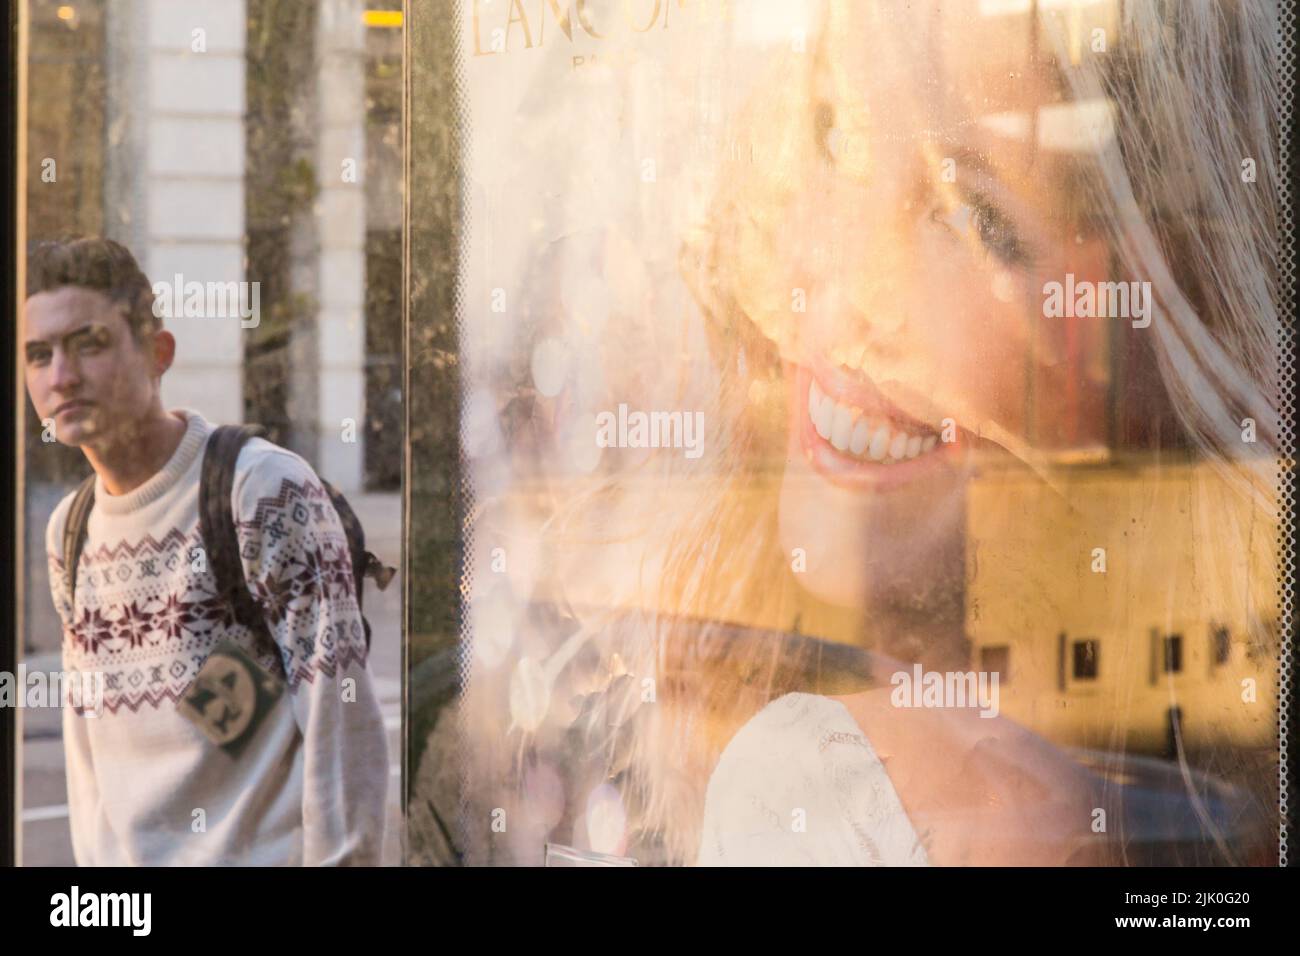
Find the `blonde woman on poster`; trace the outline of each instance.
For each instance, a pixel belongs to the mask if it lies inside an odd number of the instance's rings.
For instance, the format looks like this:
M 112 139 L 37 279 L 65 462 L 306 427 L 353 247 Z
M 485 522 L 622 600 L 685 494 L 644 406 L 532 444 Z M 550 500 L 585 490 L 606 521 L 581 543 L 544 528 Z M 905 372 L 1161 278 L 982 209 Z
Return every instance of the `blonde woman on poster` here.
M 632 473 L 595 472 L 586 494 L 566 498 L 542 524 L 561 621 L 546 664 L 529 661 L 472 678 L 463 708 L 469 800 L 513 819 L 514 860 L 551 840 L 638 862 L 783 865 L 1050 865 L 1269 861 L 1275 829 L 1276 572 L 1278 102 L 1273 4 L 943 2 L 924 5 L 829 1 L 802 50 L 777 51 L 732 125 L 710 205 L 682 243 L 681 270 L 704 319 L 712 377 L 681 373 L 676 408 L 703 414 L 702 455 L 646 454 Z M 641 395 L 631 364 L 603 369 L 619 401 Z M 624 568 L 623 585 L 580 600 L 581 580 Z M 846 675 L 830 662 L 835 642 L 870 649 Z M 547 701 L 522 728 L 518 715 L 544 683 Z
M 833 3 L 814 68 L 788 85 L 782 107 L 763 107 L 784 162 L 729 180 L 704 239 L 701 287 L 716 320 L 747 327 L 736 336 L 784 382 L 790 432 L 776 522 L 782 549 L 816 548 L 821 565 L 798 579 L 825 600 L 874 611 L 918 644 L 914 658 L 965 671 L 943 648 L 953 632 L 917 633 L 904 609 L 913 601 L 940 608 L 945 580 L 928 580 L 961 546 L 964 489 L 978 458 L 1007 453 L 1039 466 L 1022 409 L 1026 364 L 1068 362 L 1051 280 L 1117 279 L 1129 283 L 1128 310 L 1093 321 L 1115 323 L 1112 342 L 1146 334 L 1172 407 L 1195 447 L 1228 473 L 1218 500 L 1199 500 L 1193 573 L 1225 605 L 1249 603 L 1252 530 L 1268 555 L 1274 488 L 1267 442 L 1243 443 L 1242 418 L 1275 424 L 1274 182 L 1240 175 L 1251 164 L 1273 173 L 1272 22 L 1260 4 L 1127 4 L 1108 53 L 1049 10 L 1031 31 L 1023 17 L 981 18 L 968 3 L 913 10 Z M 1049 865 L 1104 861 L 1112 847 L 1095 825 L 1108 796 L 1102 778 L 1014 722 L 966 707 L 918 708 L 892 684 L 839 698 L 796 693 L 769 704 L 730 742 L 709 782 L 700 853 L 702 863 L 971 864 Z M 817 305 L 796 316 L 783 306 L 794 287 Z M 1088 260 L 1101 241 L 1110 255 L 1111 276 Z M 1238 573 L 1212 570 L 1211 548 Z M 1225 857 L 1240 861 L 1246 848 L 1227 847 Z

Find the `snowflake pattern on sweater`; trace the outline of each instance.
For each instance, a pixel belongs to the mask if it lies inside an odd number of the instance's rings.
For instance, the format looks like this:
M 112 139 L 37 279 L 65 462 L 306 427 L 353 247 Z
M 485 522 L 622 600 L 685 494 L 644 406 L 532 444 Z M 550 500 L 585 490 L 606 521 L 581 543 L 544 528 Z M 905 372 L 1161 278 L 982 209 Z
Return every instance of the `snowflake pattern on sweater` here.
M 249 588 L 273 629 L 289 621 L 310 622 L 301 612 L 319 601 L 328 601 L 341 613 L 319 640 L 313 629 L 298 628 L 287 643 L 271 649 L 264 636 L 251 634 L 235 623 L 231 603 L 218 595 L 214 573 L 207 567 L 197 524 L 186 534 L 174 526 L 157 541 L 148 531 L 139 540 L 100 544 L 83 550 L 77 576 L 77 613 L 71 615 L 66 598 L 66 569 L 58 551 L 49 554 L 51 585 L 76 669 L 102 671 L 105 681 L 104 710 L 110 714 L 121 708 L 159 707 L 179 700 L 212 648 L 235 628 L 262 664 L 286 680 L 291 691 L 321 670 L 331 677 L 354 661 L 365 664 L 366 650 L 347 541 L 324 487 L 316 480 L 297 482 L 285 476 L 276 495 L 260 497 L 250 517 L 238 520 L 237 530 Z
M 75 608 L 69 606 L 61 538 L 72 496 L 62 499 L 45 531 L 51 590 L 63 627 L 63 670 L 102 674 L 104 692 L 100 717 L 65 706 L 64 732 L 74 853 L 81 864 L 377 863 L 382 846 L 388 743 L 366 663 L 367 651 L 345 532 L 323 485 L 302 457 L 259 438 L 247 442 L 236 463 L 232 503 L 245 579 L 263 614 L 264 628 L 250 629 L 236 622 L 230 603 L 221 597 L 202 546 L 197 505 L 203 450 L 213 427 L 196 412 L 181 410 L 188 428 L 171 460 L 141 487 L 123 496 L 108 496 L 99 482 L 78 569 Z M 248 747 L 236 761 L 213 745 L 176 707 L 210 654 L 222 641 L 233 641 L 288 688 Z M 197 807 L 206 813 L 207 832 L 195 839 L 189 818 Z

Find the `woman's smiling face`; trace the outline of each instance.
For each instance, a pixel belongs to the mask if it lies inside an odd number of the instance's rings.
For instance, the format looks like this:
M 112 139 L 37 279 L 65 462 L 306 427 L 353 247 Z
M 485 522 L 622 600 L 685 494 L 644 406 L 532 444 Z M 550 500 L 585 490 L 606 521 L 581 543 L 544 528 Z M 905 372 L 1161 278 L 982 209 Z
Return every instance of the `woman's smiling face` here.
M 1042 283 L 1062 277 L 1093 244 L 1079 246 L 1065 155 L 1043 148 L 1039 122 L 1061 95 L 1049 66 L 1031 64 L 1029 22 L 1024 16 L 980 16 L 974 3 L 930 5 L 843 4 L 817 55 L 812 91 L 811 148 L 800 153 L 796 190 L 784 207 L 772 259 L 805 310 L 778 333 L 791 417 L 780 509 L 781 545 L 807 554 L 802 585 L 825 600 L 870 611 L 903 601 L 914 606 L 936 587 L 960 587 L 964 488 L 974 454 L 991 451 L 990 440 L 1015 452 L 1027 445 L 1026 394 L 1036 365 L 1056 362 L 1061 332 L 1042 319 Z M 1081 124 L 1084 114 L 1058 105 L 1054 122 Z

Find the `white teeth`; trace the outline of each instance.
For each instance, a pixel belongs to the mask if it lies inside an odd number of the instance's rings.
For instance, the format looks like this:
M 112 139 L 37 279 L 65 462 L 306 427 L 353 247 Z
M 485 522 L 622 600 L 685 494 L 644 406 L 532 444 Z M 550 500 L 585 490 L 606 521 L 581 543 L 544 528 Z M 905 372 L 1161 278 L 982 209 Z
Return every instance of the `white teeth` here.
M 811 409 L 814 424 L 819 435 L 829 441 L 835 408 L 835 402 L 828 397 L 823 397 L 818 404 Z
M 837 450 L 844 451 L 848 449 L 854 425 L 855 415 L 853 410 L 842 405 L 836 404 L 832 424 L 830 441 Z
M 853 430 L 850 445 L 850 451 L 855 456 L 861 456 L 866 449 L 871 437 L 871 428 L 865 417 L 860 417 Z
M 937 435 L 914 436 L 902 431 L 893 429 L 888 422 L 870 422 L 860 409 L 850 404 L 838 402 L 823 391 L 815 380 L 811 380 L 808 394 L 808 409 L 809 417 L 819 436 L 839 451 L 858 457 L 889 464 L 913 458 L 934 448 L 937 443 Z
M 877 429 L 873 436 L 868 449 L 869 456 L 874 460 L 883 460 L 888 449 L 890 437 L 890 430 L 888 424 L 881 424 Z

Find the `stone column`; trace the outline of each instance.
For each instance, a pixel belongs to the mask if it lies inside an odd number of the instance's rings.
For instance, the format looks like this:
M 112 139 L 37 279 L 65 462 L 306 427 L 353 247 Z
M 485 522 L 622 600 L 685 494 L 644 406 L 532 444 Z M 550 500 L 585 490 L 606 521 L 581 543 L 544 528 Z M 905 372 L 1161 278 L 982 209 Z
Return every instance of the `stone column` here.
M 244 281 L 244 215 L 245 5 L 243 0 L 149 0 L 129 5 L 144 13 L 145 22 L 128 39 L 140 45 L 129 59 L 142 64 L 142 101 L 129 104 L 136 117 L 131 137 L 138 178 L 135 189 L 142 219 L 134 251 L 152 282 L 171 281 L 176 274 L 198 283 Z M 243 327 L 237 314 L 228 317 L 168 318 L 165 322 L 177 339 L 177 358 L 163 381 L 164 405 L 194 407 L 215 422 L 242 422 Z
M 317 470 L 344 491 L 360 490 L 364 480 L 365 402 L 365 258 L 366 236 L 365 197 L 365 50 L 362 0 L 320 0 L 317 21 L 317 86 L 319 127 L 317 155 L 319 193 L 315 208 L 315 229 L 318 242 L 317 297 L 317 367 L 311 370 L 316 397 Z

